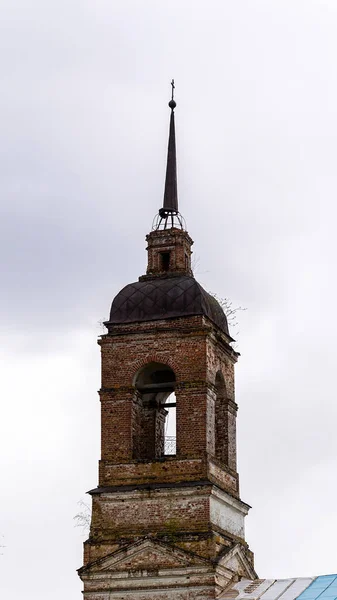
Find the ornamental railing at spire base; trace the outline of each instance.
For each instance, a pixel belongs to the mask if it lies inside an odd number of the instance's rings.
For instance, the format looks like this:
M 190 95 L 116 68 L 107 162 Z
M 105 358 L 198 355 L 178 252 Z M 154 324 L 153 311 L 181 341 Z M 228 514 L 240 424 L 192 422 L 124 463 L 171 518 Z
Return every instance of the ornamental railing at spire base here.
M 163 230 L 172 228 L 176 228 L 186 230 L 186 225 L 185 220 L 182 215 L 178 212 L 171 211 L 167 211 L 162 208 L 159 212 L 154 218 L 152 226 L 152 230 Z
M 176 454 L 176 437 L 174 436 L 167 436 L 165 437 L 164 450 L 164 454 L 167 456 Z

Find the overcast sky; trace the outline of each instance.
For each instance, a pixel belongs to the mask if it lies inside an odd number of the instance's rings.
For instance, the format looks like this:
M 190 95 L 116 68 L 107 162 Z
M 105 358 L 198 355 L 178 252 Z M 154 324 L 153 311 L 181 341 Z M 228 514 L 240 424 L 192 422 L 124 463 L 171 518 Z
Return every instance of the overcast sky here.
M 146 271 L 145 236 L 162 201 L 168 131 L 170 80 L 175 77 L 179 200 L 198 259 L 198 279 L 207 289 L 248 309 L 240 315 L 239 349 L 242 355 L 237 368 L 238 450 L 242 499 L 253 506 L 247 520 L 247 539 L 256 557 L 256 569 L 260 577 L 285 577 L 336 573 L 337 492 L 336 383 L 337 289 L 336 278 L 337 116 L 337 0 L 93 0 L 2 0 L 0 19 L 1 94 L 0 263 L 1 388 L 0 453 L 1 494 L 0 531 L 5 548 L 0 559 L 0 591 L 5 600 L 79 600 L 81 588 L 75 569 L 81 567 L 83 537 L 73 522 L 79 500 L 97 484 L 97 463 L 99 456 L 99 352 L 96 340 L 115 293 Z

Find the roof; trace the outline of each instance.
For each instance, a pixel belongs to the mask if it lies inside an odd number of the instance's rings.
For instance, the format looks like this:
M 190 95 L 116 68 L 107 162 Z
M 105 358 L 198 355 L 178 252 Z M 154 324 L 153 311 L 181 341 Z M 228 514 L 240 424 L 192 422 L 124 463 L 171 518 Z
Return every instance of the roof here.
M 337 600 L 337 574 L 313 577 L 284 579 L 263 579 L 251 580 L 243 579 L 219 595 L 219 599 L 238 600 L 315 600 Z
M 198 315 L 205 315 L 229 337 L 227 318 L 222 308 L 215 298 L 204 290 L 200 284 L 191 276 L 175 276 L 173 277 L 159 277 L 149 280 L 135 282 L 128 285 L 121 290 L 113 300 L 108 325 L 157 320 Z

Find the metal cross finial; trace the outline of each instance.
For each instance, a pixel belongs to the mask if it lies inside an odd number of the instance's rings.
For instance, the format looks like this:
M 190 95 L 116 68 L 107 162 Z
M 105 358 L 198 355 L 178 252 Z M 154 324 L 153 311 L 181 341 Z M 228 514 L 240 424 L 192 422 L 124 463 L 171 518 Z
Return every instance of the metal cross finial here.
M 174 91 L 175 87 L 174 80 L 173 78 L 171 82 L 172 89 L 172 93 L 171 100 L 174 100 Z
M 169 103 L 169 107 L 171 108 L 172 112 L 176 106 L 176 103 L 174 99 L 174 93 L 175 87 L 174 80 L 173 78 L 171 82 L 172 92 L 171 99 Z

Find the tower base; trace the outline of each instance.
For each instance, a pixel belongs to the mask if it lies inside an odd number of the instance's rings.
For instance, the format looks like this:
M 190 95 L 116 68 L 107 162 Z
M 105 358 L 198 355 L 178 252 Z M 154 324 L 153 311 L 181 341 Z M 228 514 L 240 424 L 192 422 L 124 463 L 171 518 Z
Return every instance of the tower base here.
M 228 585 L 242 577 L 256 579 L 253 563 L 253 556 L 244 540 L 244 518 L 248 511 L 249 506 L 208 481 L 190 483 L 135 486 L 110 488 L 98 488 L 92 491 L 93 499 L 93 508 L 91 534 L 85 545 L 84 567 L 78 571 L 84 585 L 84 599 L 89 600 L 123 600 L 134 598 L 140 600 L 194 599 L 203 600 L 216 598 Z

